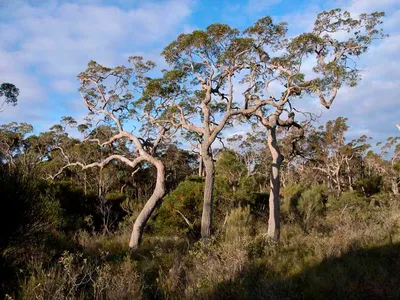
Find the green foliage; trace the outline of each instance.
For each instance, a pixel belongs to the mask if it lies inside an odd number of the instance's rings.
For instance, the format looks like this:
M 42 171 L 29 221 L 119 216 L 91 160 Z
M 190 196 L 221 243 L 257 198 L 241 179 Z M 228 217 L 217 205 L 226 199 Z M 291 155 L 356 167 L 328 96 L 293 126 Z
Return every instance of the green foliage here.
M 382 176 L 378 175 L 373 175 L 369 176 L 365 176 L 356 181 L 354 185 L 356 189 L 359 193 L 363 193 L 368 197 L 380 192 L 382 187 Z
M 290 184 L 285 187 L 284 187 L 282 192 L 284 200 L 283 210 L 290 213 L 291 212 L 297 207 L 300 198 L 302 193 L 306 188 L 307 187 L 301 184 Z
M 5 102 L 7 104 L 11 104 L 13 106 L 15 106 L 17 103 L 18 98 L 19 94 L 19 90 L 14 84 L 8 83 L 2 83 L 0 86 L 0 97 L 5 97 L 4 103 L 2 103 L 0 106 L 0 111 L 1 111 Z
M 283 211 L 289 214 L 290 219 L 296 220 L 304 230 L 309 230 L 314 219 L 324 211 L 328 196 L 328 188 L 324 185 L 315 185 L 311 187 L 301 184 L 292 184 L 286 186 L 283 190 L 284 202 Z
M 302 192 L 297 207 L 300 213 L 303 217 L 304 226 L 308 230 L 310 226 L 313 219 L 323 211 L 325 207 L 325 203 L 328 197 L 328 190 L 326 186 L 322 185 L 316 185 Z
M 338 200 L 340 202 L 340 206 L 342 207 L 346 205 L 356 204 L 360 204 L 367 203 L 366 199 L 358 192 L 356 191 L 346 191 L 342 193 Z
M 226 218 L 225 226 L 224 230 L 225 240 L 232 242 L 235 240 L 240 241 L 244 239 L 249 237 L 251 232 L 251 221 L 250 206 L 244 207 L 240 206 L 231 210 Z
M 73 232 L 85 228 L 85 224 L 84 220 L 86 216 L 94 214 L 97 196 L 92 194 L 86 195 L 81 187 L 74 185 L 69 181 L 58 181 L 45 188 L 48 194 L 52 195 L 53 198 L 59 201 L 62 214 L 62 225 L 64 230 Z
M 157 215 L 154 225 L 154 229 L 161 234 L 169 235 L 181 232 L 186 233 L 191 232 L 196 228 L 198 228 L 201 214 L 203 196 L 204 182 L 203 178 L 196 176 L 190 176 L 178 185 L 176 189 L 169 193 L 164 199 Z M 185 221 L 185 217 L 187 220 L 190 224 Z
M 161 143 L 156 154 L 153 146 L 156 121 L 169 133 L 173 129 L 182 130 L 186 138 L 211 148 L 215 139 L 223 136 L 222 130 L 244 120 L 239 103 L 233 102 L 234 79 L 250 86 L 245 93 L 244 110 L 248 109 L 268 92 L 267 82 L 281 82 L 283 91 L 273 103 L 273 112 L 266 106 L 260 110 L 268 121 L 268 114 L 273 113 L 279 118 L 284 111 L 289 111 L 288 120 L 278 120 L 280 126 L 293 125 L 296 99 L 306 94 L 317 97 L 327 109 L 343 85 L 355 86 L 360 78 L 355 59 L 367 50 L 374 40 L 386 37 L 379 27 L 384 13 L 361 14 L 356 20 L 348 12 L 337 9 L 318 14 L 313 30 L 287 39 L 287 26 L 284 22 L 277 24 L 267 15 L 242 32 L 225 24 L 213 24 L 204 29 L 181 35 L 163 50 L 163 55 L 172 68 L 162 71 L 162 78 L 150 78 L 149 73 L 156 65 L 137 56 L 129 57 L 130 66 L 105 67 L 92 60 L 86 70 L 78 75 L 84 100 L 89 112 L 84 124 L 79 124 L 71 117 L 64 117 L 45 134 L 26 136 L 34 130 L 30 124 L 14 122 L 0 126 L 0 190 L 2 197 L 0 216 L 0 293 L 10 290 L 11 298 L 96 299 L 212 299 L 317 298 L 327 293 L 335 298 L 399 298 L 398 285 L 399 200 L 395 197 L 399 176 L 399 137 L 389 137 L 380 154 L 364 155 L 369 146 L 365 136 L 346 144 L 347 118 L 340 117 L 317 129 L 309 126 L 305 142 L 281 131 L 285 137 L 280 144 L 285 160 L 281 173 L 288 185 L 282 190 L 287 218 L 283 218 L 282 243 L 270 245 L 265 237 L 267 208 L 269 155 L 265 153 L 266 134 L 231 138 L 241 142 L 242 151 L 221 151 L 215 164 L 214 217 L 216 230 L 209 244 L 198 242 L 205 179 L 191 175 L 198 159 L 174 145 L 167 147 Z M 126 246 L 133 220 L 153 191 L 155 170 L 146 163 L 134 171 L 115 162 L 100 171 L 93 169 L 81 171 L 81 167 L 71 167 L 50 183 L 36 178 L 49 178 L 70 161 L 88 163 L 100 161 L 114 152 L 132 160 L 137 153 L 127 132 L 120 132 L 134 117 L 142 121 L 143 112 L 146 116 L 141 124 L 143 150 L 161 159 L 165 166 L 165 188 L 168 193 L 151 222 L 149 236 L 140 249 L 130 252 Z M 5 103 L 15 105 L 20 91 L 11 84 L 1 84 L 0 97 L 5 97 Z M 93 143 L 84 143 L 68 136 L 67 127 L 75 127 Z M 116 214 L 116 230 L 97 232 L 105 219 Z M 294 141 L 302 143 L 305 154 L 298 160 L 288 153 L 294 146 Z M 328 199 L 326 182 L 335 183 L 341 196 Z M 313 64 L 309 73 L 301 69 L 306 59 Z M 119 133 L 129 140 L 116 139 L 99 145 Z M 103 114 L 102 125 L 93 127 L 98 114 Z M 196 127 L 202 121 L 209 122 L 208 128 Z M 121 207 L 129 214 L 122 223 L 122 216 Z M 215 138 L 204 143 L 208 134 Z
M 44 238 L 47 233 L 55 230 L 61 223 L 61 214 L 59 202 L 49 192 L 41 193 L 38 183 L 32 178 L 23 175 L 17 171 L 9 171 L 0 165 L 0 189 L 2 197 L 2 206 L 0 220 L 1 231 L 0 240 L 0 249 L 4 250 L 11 243 L 18 243 L 18 241 L 26 241 L 30 243 L 36 240 L 36 242 L 40 241 L 40 237 Z
M 241 205 L 254 204 L 255 200 L 257 196 L 258 186 L 255 176 L 249 176 L 247 168 L 240 158 L 239 154 L 229 150 L 220 151 L 215 167 L 216 171 L 215 190 L 218 200 L 222 202 L 222 207 L 219 207 L 226 212 L 233 207 Z
M 107 201 L 111 201 L 120 203 L 124 201 L 126 199 L 126 195 L 123 193 L 116 191 L 111 191 L 113 192 L 108 192 L 105 196 L 105 198 Z

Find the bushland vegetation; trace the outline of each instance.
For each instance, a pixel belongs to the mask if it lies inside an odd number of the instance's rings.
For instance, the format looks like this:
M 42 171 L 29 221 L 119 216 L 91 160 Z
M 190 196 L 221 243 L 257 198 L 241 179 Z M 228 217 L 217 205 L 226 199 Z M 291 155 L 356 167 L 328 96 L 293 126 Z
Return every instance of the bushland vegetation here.
M 163 54 L 172 69 L 164 70 L 160 78 L 148 77 L 155 64 L 138 57 L 130 57 L 131 66 L 104 67 L 92 61 L 78 77 L 87 115 L 84 124 L 78 124 L 72 117 L 65 117 L 46 132 L 38 134 L 30 124 L 14 122 L 0 126 L 0 293 L 7 299 L 378 299 L 400 299 L 400 137 L 388 137 L 385 142 L 373 146 L 370 137 L 346 138 L 349 129 L 348 120 L 340 116 L 319 127 L 313 114 L 296 110 L 296 101 L 315 96 L 324 107 L 329 108 L 344 84 L 355 88 L 360 75 L 351 60 L 367 51 L 369 46 L 385 36 L 379 28 L 384 13 L 363 14 L 354 20 L 346 11 L 334 10 L 318 14 L 313 31 L 293 38 L 286 38 L 287 23 L 274 24 L 270 17 L 265 17 L 243 32 L 218 23 L 182 36 L 165 48 Z M 224 136 L 224 129 L 248 122 L 249 133 Z M 19 90 L 7 84 L 12 93 L 3 92 L 8 104 L 16 104 Z M 313 74 L 303 73 L 304 59 L 314 64 Z M 247 87 L 242 95 L 237 95 L 233 89 L 241 84 Z M 280 94 L 269 89 L 272 82 L 280 84 Z M 82 138 L 76 138 L 73 131 L 82 133 Z M 295 112 L 304 117 L 295 121 Z M 345 35 L 333 34 L 345 30 Z

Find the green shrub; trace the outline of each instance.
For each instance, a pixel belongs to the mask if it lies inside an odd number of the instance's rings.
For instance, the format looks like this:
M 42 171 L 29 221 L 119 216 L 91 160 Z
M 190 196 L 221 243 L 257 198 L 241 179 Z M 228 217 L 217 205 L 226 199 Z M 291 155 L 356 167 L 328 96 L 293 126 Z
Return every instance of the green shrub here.
M 359 192 L 355 191 L 346 191 L 341 194 L 339 198 L 335 198 L 329 199 L 329 206 L 335 209 L 339 209 L 349 205 L 357 205 L 361 204 L 362 205 L 367 204 L 366 198 L 362 196 Z
M 191 176 L 179 184 L 177 188 L 168 194 L 164 199 L 156 217 L 153 227 L 157 233 L 168 235 L 172 234 L 193 232 L 199 226 L 199 222 L 201 215 L 203 198 L 204 182 L 203 178 L 196 176 Z
M 116 191 L 111 191 L 113 192 L 108 192 L 105 196 L 105 197 L 107 201 L 111 201 L 120 203 L 124 201 L 126 199 L 126 195 L 123 193 Z
M 284 200 L 283 205 L 283 211 L 290 213 L 297 207 L 298 203 L 299 200 L 302 193 L 306 188 L 307 187 L 301 184 L 290 184 L 283 188 L 282 192 Z
M 225 238 L 227 241 L 242 240 L 250 237 L 250 227 L 251 222 L 250 207 L 246 206 L 247 207 L 239 207 L 232 209 L 226 219 L 224 231 Z
M 380 192 L 382 188 L 382 176 L 376 175 L 372 175 L 370 176 L 366 176 L 362 178 L 355 182 L 354 186 L 356 190 L 360 193 L 362 193 L 368 197 L 375 194 Z
M 324 210 L 327 197 L 328 193 L 328 188 L 324 185 L 316 185 L 311 188 L 304 191 L 301 194 L 297 207 L 299 211 L 302 216 L 304 227 L 307 231 L 310 226 L 313 219 Z

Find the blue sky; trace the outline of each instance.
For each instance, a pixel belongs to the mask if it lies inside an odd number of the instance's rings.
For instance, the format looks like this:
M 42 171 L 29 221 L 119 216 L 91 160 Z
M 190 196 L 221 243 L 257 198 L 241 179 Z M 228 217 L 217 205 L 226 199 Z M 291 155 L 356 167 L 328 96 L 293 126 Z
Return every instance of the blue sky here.
M 288 34 L 293 35 L 309 30 L 318 12 L 324 10 L 339 7 L 356 14 L 375 11 L 385 11 L 387 15 L 384 26 L 389 38 L 371 48 L 359 63 L 363 71 L 363 79 L 357 88 L 341 90 L 333 106 L 329 111 L 324 110 L 320 123 L 341 116 L 348 117 L 351 127 L 350 138 L 365 134 L 373 137 L 377 141 L 399 133 L 394 124 L 400 123 L 400 107 L 398 98 L 400 85 L 400 0 L 339 0 L 335 1 L 251 0 L 236 1 L 220 0 L 107 0 L 0 0 L 0 82 L 13 82 L 21 89 L 19 104 L 0 114 L 0 123 L 15 121 L 31 123 L 39 131 L 43 131 L 59 121 L 61 116 L 68 115 L 80 120 L 87 114 L 78 92 L 77 74 L 84 70 L 88 60 L 95 60 L 102 64 L 109 66 L 125 63 L 129 55 L 141 55 L 156 62 L 161 69 L 167 66 L 159 54 L 163 48 L 181 33 L 204 28 L 212 23 L 225 23 L 240 29 L 246 28 L 265 15 L 272 15 L 276 21 L 288 21 L 290 30 Z M 301 103 L 303 109 L 317 113 L 322 111 L 315 100 Z M 245 126 L 234 130 L 245 130 Z

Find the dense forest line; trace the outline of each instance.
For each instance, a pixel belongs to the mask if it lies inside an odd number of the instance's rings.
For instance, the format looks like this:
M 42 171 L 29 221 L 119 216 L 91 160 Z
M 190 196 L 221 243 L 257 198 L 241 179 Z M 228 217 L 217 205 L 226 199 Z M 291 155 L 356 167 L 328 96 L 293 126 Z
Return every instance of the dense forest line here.
M 313 31 L 291 38 L 286 37 L 287 23 L 275 24 L 270 17 L 265 17 L 243 32 L 219 23 L 181 36 L 165 48 L 163 55 L 172 68 L 162 71 L 162 77 L 150 77 L 155 64 L 140 57 L 129 57 L 130 66 L 105 67 L 92 60 L 79 76 L 80 90 L 87 116 L 81 125 L 73 117 L 64 117 L 46 132 L 37 133 L 31 124 L 16 122 L 0 125 L 0 187 L 2 206 L 0 213 L 0 292 L 8 299 L 266 299 L 374 298 L 395 299 L 400 298 L 400 195 L 400 137 L 391 137 L 375 146 L 368 136 L 360 136 L 352 140 L 345 139 L 349 129 L 348 120 L 342 116 L 318 127 L 318 116 L 299 110 L 299 103 L 314 96 L 324 108 L 330 108 L 342 86 L 356 87 L 360 74 L 354 60 L 368 50 L 369 46 L 387 36 L 379 29 L 383 13 L 363 14 L 355 20 L 346 12 L 338 9 L 318 14 Z M 13 91 L 5 95 L 5 104 L 17 104 L 18 89 L 7 83 L 4 87 Z M 225 130 L 248 123 L 249 133 L 224 136 Z M 313 63 L 312 72 L 304 71 L 303 65 Z M 346 36 L 334 35 L 342 31 L 348 32 Z

